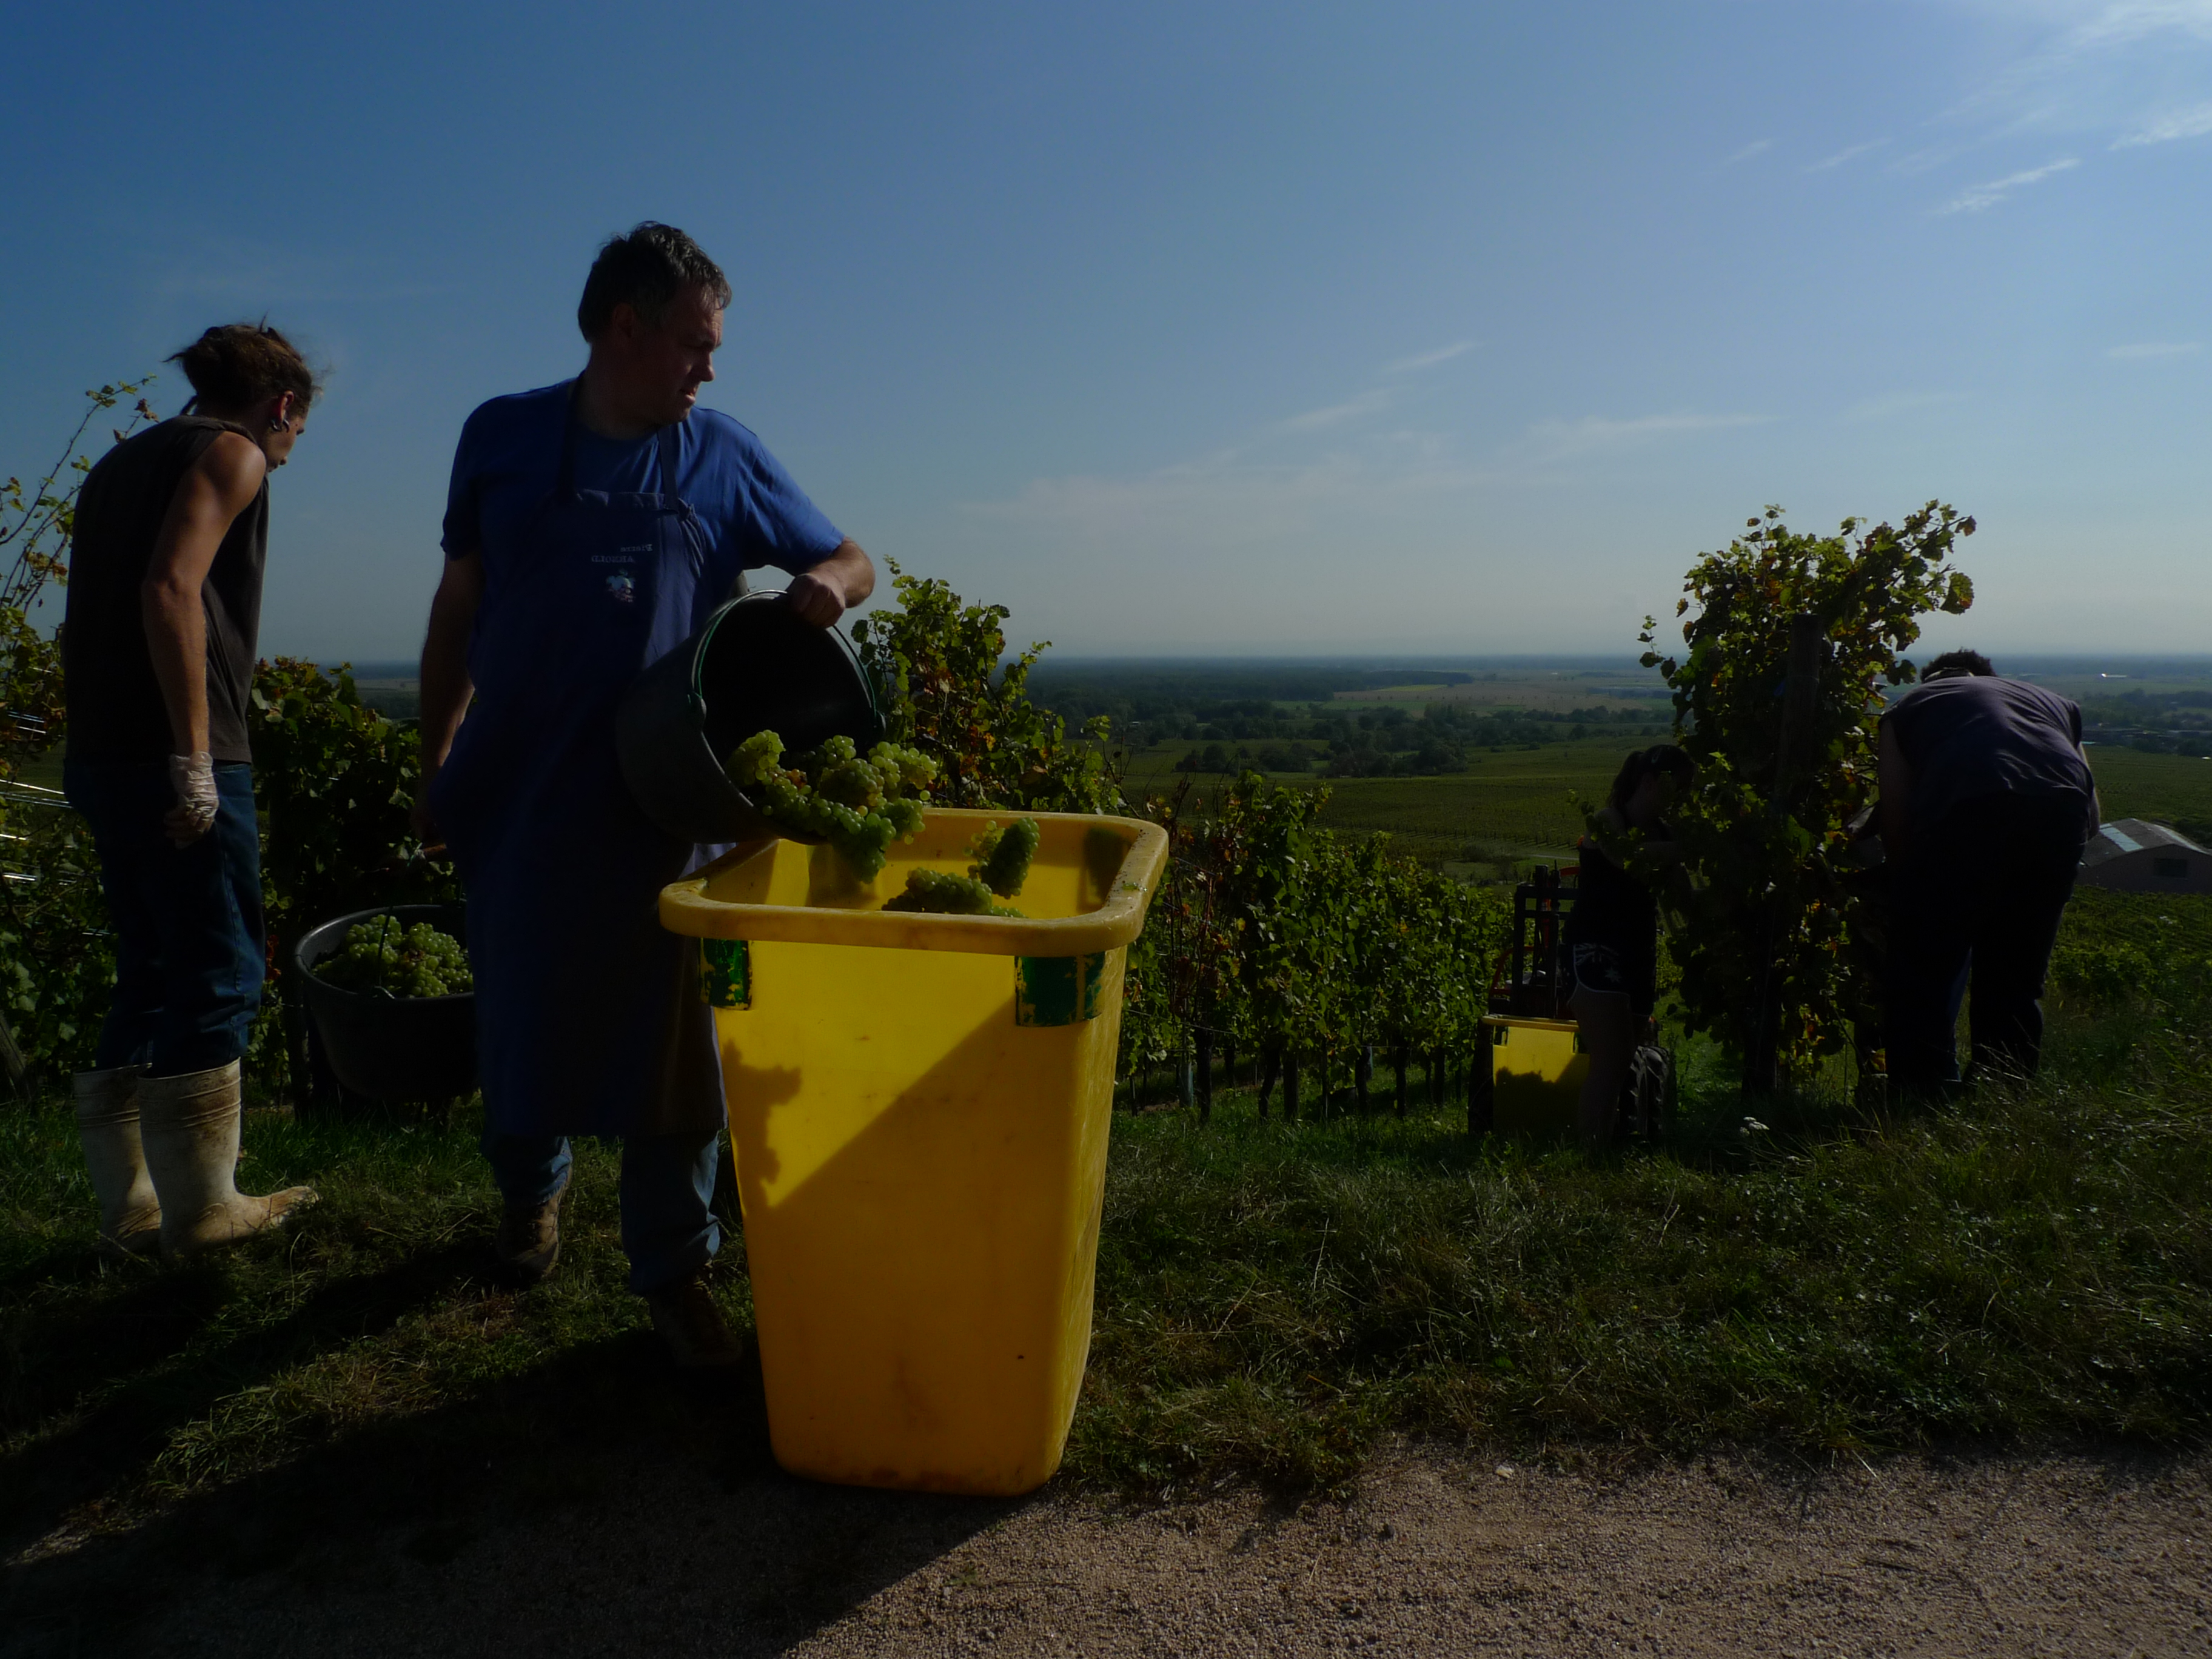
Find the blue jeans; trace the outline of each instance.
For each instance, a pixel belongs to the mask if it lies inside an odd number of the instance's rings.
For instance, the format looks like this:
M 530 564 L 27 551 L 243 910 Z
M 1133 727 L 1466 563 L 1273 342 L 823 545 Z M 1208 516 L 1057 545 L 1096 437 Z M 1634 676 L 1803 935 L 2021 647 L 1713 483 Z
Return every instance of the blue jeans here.
M 267 959 L 252 769 L 243 763 L 216 766 L 219 811 L 210 832 L 180 849 L 163 835 L 162 817 L 177 804 L 165 763 L 70 762 L 64 767 L 66 798 L 89 824 L 115 939 L 118 978 L 95 1053 L 98 1067 L 148 1064 L 157 1076 L 220 1067 L 242 1057 L 261 998 Z
M 620 1184 L 621 1239 L 630 1262 L 629 1287 L 641 1296 L 665 1287 L 706 1264 L 720 1248 L 721 1231 L 710 1206 L 714 1188 L 719 1134 L 709 1133 L 702 1139 L 687 1135 L 624 1137 Z M 535 1207 L 562 1190 L 568 1183 L 573 1160 L 569 1140 L 562 1136 L 504 1133 L 487 1131 L 481 1146 L 505 1202 L 517 1207 Z

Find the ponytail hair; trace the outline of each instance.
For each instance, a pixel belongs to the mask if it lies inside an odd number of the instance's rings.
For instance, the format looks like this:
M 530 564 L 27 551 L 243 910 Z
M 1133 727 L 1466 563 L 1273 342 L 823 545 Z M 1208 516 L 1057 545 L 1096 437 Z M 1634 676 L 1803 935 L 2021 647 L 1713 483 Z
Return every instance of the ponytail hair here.
M 235 323 L 208 328 L 194 343 L 166 360 L 179 365 L 195 395 L 185 405 L 186 413 L 204 403 L 225 410 L 241 410 L 289 392 L 294 396 L 295 414 L 305 414 L 319 390 L 315 374 L 287 337 L 264 322 L 258 324 Z
M 1686 782 L 1694 772 L 1694 762 L 1682 748 L 1671 744 L 1659 744 L 1632 753 L 1626 759 L 1611 787 L 1607 802 L 1614 811 L 1625 813 L 1629 801 L 1647 779 L 1656 774 L 1673 776 L 1680 782 Z

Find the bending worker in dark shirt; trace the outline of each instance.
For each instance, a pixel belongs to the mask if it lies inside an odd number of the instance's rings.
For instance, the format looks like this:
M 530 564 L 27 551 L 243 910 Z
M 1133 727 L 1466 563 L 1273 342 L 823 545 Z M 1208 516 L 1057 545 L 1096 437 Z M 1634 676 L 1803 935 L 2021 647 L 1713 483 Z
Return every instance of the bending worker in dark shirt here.
M 1971 1050 L 1975 1072 L 2031 1076 L 2038 1067 L 2043 1022 L 2039 1000 L 2059 921 L 2098 812 L 2095 787 L 2080 744 L 2081 714 L 2076 704 L 2033 684 L 1997 677 L 1986 657 L 1962 650 L 1938 656 L 1922 674 L 1923 684 L 1887 710 L 1880 726 L 1881 824 L 1893 882 L 1885 1034 L 1890 1079 L 1902 1090 L 1939 1092 L 1960 1080 L 1954 1030 L 1972 972 Z

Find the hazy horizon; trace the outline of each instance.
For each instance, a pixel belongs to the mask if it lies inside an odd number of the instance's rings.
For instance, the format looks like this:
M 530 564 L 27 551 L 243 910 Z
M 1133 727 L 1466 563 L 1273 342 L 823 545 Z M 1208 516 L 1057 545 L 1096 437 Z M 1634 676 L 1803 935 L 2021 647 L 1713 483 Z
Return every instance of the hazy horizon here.
M 1253 669 L 1298 667 L 1430 669 L 1443 672 L 1479 672 L 1497 669 L 1638 673 L 1656 678 L 1656 670 L 1642 669 L 1637 651 L 1620 654 L 1563 653 L 1493 653 L 1454 656 L 1448 653 L 1213 654 L 1064 653 L 1054 649 L 1043 655 L 1034 672 L 1040 674 L 1070 669 L 1237 667 Z M 1996 665 L 2001 673 L 2025 678 L 2105 671 L 2116 678 L 2212 678 L 2212 652 L 2195 653 L 2048 653 L 2022 652 L 2001 654 Z M 348 662 L 357 678 L 403 678 L 415 676 L 416 658 L 365 659 L 315 658 L 327 670 Z M 1907 656 L 1923 662 L 1934 652 L 1916 645 Z

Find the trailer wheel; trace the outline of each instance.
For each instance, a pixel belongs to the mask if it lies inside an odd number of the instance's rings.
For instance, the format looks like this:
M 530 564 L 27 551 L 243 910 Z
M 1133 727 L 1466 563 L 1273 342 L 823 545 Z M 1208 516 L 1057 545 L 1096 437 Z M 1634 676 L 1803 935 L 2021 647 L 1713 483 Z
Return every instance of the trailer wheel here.
M 1672 1117 L 1675 1093 L 1673 1058 L 1670 1050 L 1654 1045 L 1641 1046 L 1632 1058 L 1627 1097 L 1624 1102 L 1625 1130 L 1631 1138 L 1654 1144 L 1662 1136 L 1665 1125 Z

